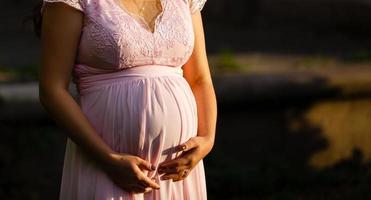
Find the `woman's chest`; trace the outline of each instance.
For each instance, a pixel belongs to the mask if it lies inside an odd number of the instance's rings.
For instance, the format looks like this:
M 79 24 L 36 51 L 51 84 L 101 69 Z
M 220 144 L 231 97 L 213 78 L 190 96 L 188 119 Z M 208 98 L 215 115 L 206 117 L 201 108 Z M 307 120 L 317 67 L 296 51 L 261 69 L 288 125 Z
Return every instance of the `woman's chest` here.
M 118 4 L 116 0 L 87 0 L 85 7 L 85 20 L 80 42 L 79 55 L 78 59 L 83 62 L 92 62 L 99 63 L 100 67 L 109 68 L 121 68 L 130 67 L 135 65 L 156 64 L 164 64 L 178 66 L 184 64 L 192 53 L 194 41 L 194 36 L 191 17 L 188 5 L 186 0 L 162 0 L 162 12 L 156 16 L 152 31 L 145 23 L 129 13 Z

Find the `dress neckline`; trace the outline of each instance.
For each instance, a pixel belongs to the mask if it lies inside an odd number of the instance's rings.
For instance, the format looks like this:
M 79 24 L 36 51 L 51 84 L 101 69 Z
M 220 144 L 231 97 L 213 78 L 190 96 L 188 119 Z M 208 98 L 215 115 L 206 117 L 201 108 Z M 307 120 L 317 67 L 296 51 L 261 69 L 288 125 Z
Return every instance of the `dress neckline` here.
M 141 24 L 140 26 L 148 33 L 153 35 L 154 34 L 157 32 L 159 20 L 163 15 L 165 11 L 165 7 L 164 0 L 159 0 L 161 5 L 161 11 L 155 18 L 154 26 L 153 27 L 153 31 L 152 29 L 144 19 L 140 16 L 128 11 L 126 7 L 118 0 L 112 0 L 116 7 L 120 10 L 125 14 L 130 17 L 133 21 L 139 24 Z

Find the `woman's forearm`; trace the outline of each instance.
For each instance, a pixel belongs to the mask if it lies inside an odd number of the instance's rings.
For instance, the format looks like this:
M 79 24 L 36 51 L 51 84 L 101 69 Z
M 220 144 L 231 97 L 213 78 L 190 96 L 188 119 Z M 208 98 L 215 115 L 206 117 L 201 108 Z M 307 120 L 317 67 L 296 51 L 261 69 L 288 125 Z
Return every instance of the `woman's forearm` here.
M 196 99 L 198 114 L 198 126 L 197 135 L 207 138 L 207 153 L 211 150 L 214 144 L 216 131 L 217 111 L 217 106 L 216 97 L 213 85 L 211 81 L 200 81 L 192 86 L 192 90 Z
M 109 162 L 111 153 L 113 153 L 112 149 L 105 143 L 97 133 L 83 113 L 80 107 L 67 90 L 63 89 L 48 89 L 49 93 L 45 90 L 40 90 L 40 94 L 39 99 L 42 104 L 47 111 L 56 122 L 59 126 L 65 130 L 68 137 L 77 144 L 79 148 L 89 156 L 92 156 L 94 160 L 102 163 Z

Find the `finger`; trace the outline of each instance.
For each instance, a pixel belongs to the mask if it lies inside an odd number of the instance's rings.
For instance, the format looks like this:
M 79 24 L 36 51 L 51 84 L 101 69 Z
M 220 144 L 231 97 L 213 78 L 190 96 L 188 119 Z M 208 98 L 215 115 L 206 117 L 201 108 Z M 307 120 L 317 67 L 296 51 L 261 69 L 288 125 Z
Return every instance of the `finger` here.
M 149 192 L 153 190 L 151 187 L 147 187 L 143 193 L 145 193 Z
M 140 167 L 150 171 L 152 171 L 156 169 L 156 167 L 150 163 L 150 162 L 140 158 L 141 157 L 137 157 L 138 164 Z
M 149 187 L 142 189 L 143 188 L 133 187 L 134 188 L 130 189 L 130 191 L 137 194 L 142 193 L 146 193 L 152 191 L 153 189 Z
M 127 190 L 131 192 L 138 193 L 143 193 L 146 189 L 146 187 L 142 185 L 138 184 L 134 184 L 136 183 L 127 185 Z
M 143 176 L 142 180 L 140 181 L 144 183 L 144 184 L 148 184 L 149 187 L 151 187 L 155 189 L 160 189 L 160 185 L 159 185 L 148 177 L 147 176 Z
M 180 165 L 182 166 L 179 166 L 171 168 L 160 168 L 158 171 L 158 173 L 163 174 L 161 173 L 169 174 L 174 173 L 178 173 L 184 170 L 189 169 L 189 167 L 184 165 Z
M 147 190 L 146 189 L 141 187 L 136 186 L 132 186 L 134 187 L 131 187 L 131 191 L 135 193 L 143 193 Z
M 182 144 L 178 145 L 177 150 L 180 151 L 188 151 L 192 149 L 197 147 L 198 145 L 198 144 L 195 137 L 190 138 L 189 140 Z
M 139 169 L 135 169 L 136 173 L 138 173 L 140 177 L 139 179 L 140 181 L 141 182 L 149 187 L 151 187 L 155 189 L 159 189 L 161 187 L 158 184 L 148 177 L 143 174 Z
M 180 157 L 176 158 L 172 160 L 166 161 L 160 164 L 158 168 L 159 171 L 172 168 L 177 167 L 183 166 L 187 164 L 187 163 L 186 159 L 182 158 L 183 157 Z
M 160 177 L 161 180 L 171 180 L 169 179 L 177 180 L 182 178 L 179 174 L 175 173 L 173 174 L 167 174 Z
M 177 182 L 185 179 L 187 175 L 184 176 L 180 175 L 179 174 L 178 178 L 173 179 L 173 182 Z
M 172 174 L 165 174 L 163 177 L 163 179 L 167 179 L 170 178 L 174 181 L 172 182 L 176 182 L 184 179 L 189 175 L 189 171 L 192 169 L 185 169 L 187 170 L 183 170 L 180 172 Z
M 148 183 L 144 181 L 143 182 L 142 180 L 137 183 L 141 185 L 145 188 L 146 188 L 150 187 Z
M 149 187 L 147 183 L 139 182 L 137 188 L 139 188 L 141 193 L 144 193 L 149 192 L 153 190 L 153 188 Z
M 148 182 L 143 180 L 140 180 L 139 183 L 140 184 L 147 188 L 149 187 L 152 188 Z M 152 178 L 149 180 L 151 180 L 155 183 L 157 184 L 156 178 Z

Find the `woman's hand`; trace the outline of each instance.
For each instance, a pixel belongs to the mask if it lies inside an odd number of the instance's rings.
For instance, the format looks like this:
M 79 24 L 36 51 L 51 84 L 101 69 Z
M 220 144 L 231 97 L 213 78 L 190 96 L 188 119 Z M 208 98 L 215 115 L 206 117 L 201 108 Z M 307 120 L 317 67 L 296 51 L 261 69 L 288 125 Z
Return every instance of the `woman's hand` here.
M 155 170 L 155 166 L 154 166 L 148 161 L 144 160 L 139 157 L 128 154 L 118 154 L 114 153 L 116 154 L 111 154 L 110 162 L 103 167 L 105 171 L 114 183 L 125 190 L 129 192 L 139 193 L 143 193 L 151 191 L 153 189 L 159 189 L 160 187 L 156 182 L 152 180 L 143 173 L 143 170 L 147 170 L 150 171 Z
M 125 190 L 138 193 L 150 191 L 152 189 L 158 189 L 160 186 L 145 175 L 141 170 L 152 170 L 150 163 L 135 156 L 113 152 L 109 146 L 104 142 L 83 112 L 82 113 L 81 107 L 75 100 L 68 91 L 70 78 L 76 58 L 76 54 L 83 25 L 84 14 L 81 12 L 63 3 L 46 3 L 44 8 L 42 24 L 42 66 L 40 71 L 39 86 L 39 97 L 42 104 L 53 117 L 57 123 L 65 129 L 69 136 L 81 149 L 87 156 L 91 156 L 94 161 L 98 163 L 114 182 L 119 186 Z
M 174 182 L 182 180 L 187 177 L 190 171 L 196 166 L 198 162 L 206 156 L 211 150 L 213 145 L 211 141 L 207 137 L 197 136 L 191 138 L 186 142 L 177 146 L 176 151 L 180 152 L 182 151 L 181 155 L 172 160 L 161 162 L 158 168 L 158 173 L 164 173 L 164 175 L 160 177 L 162 181 L 163 180 L 172 179 Z

